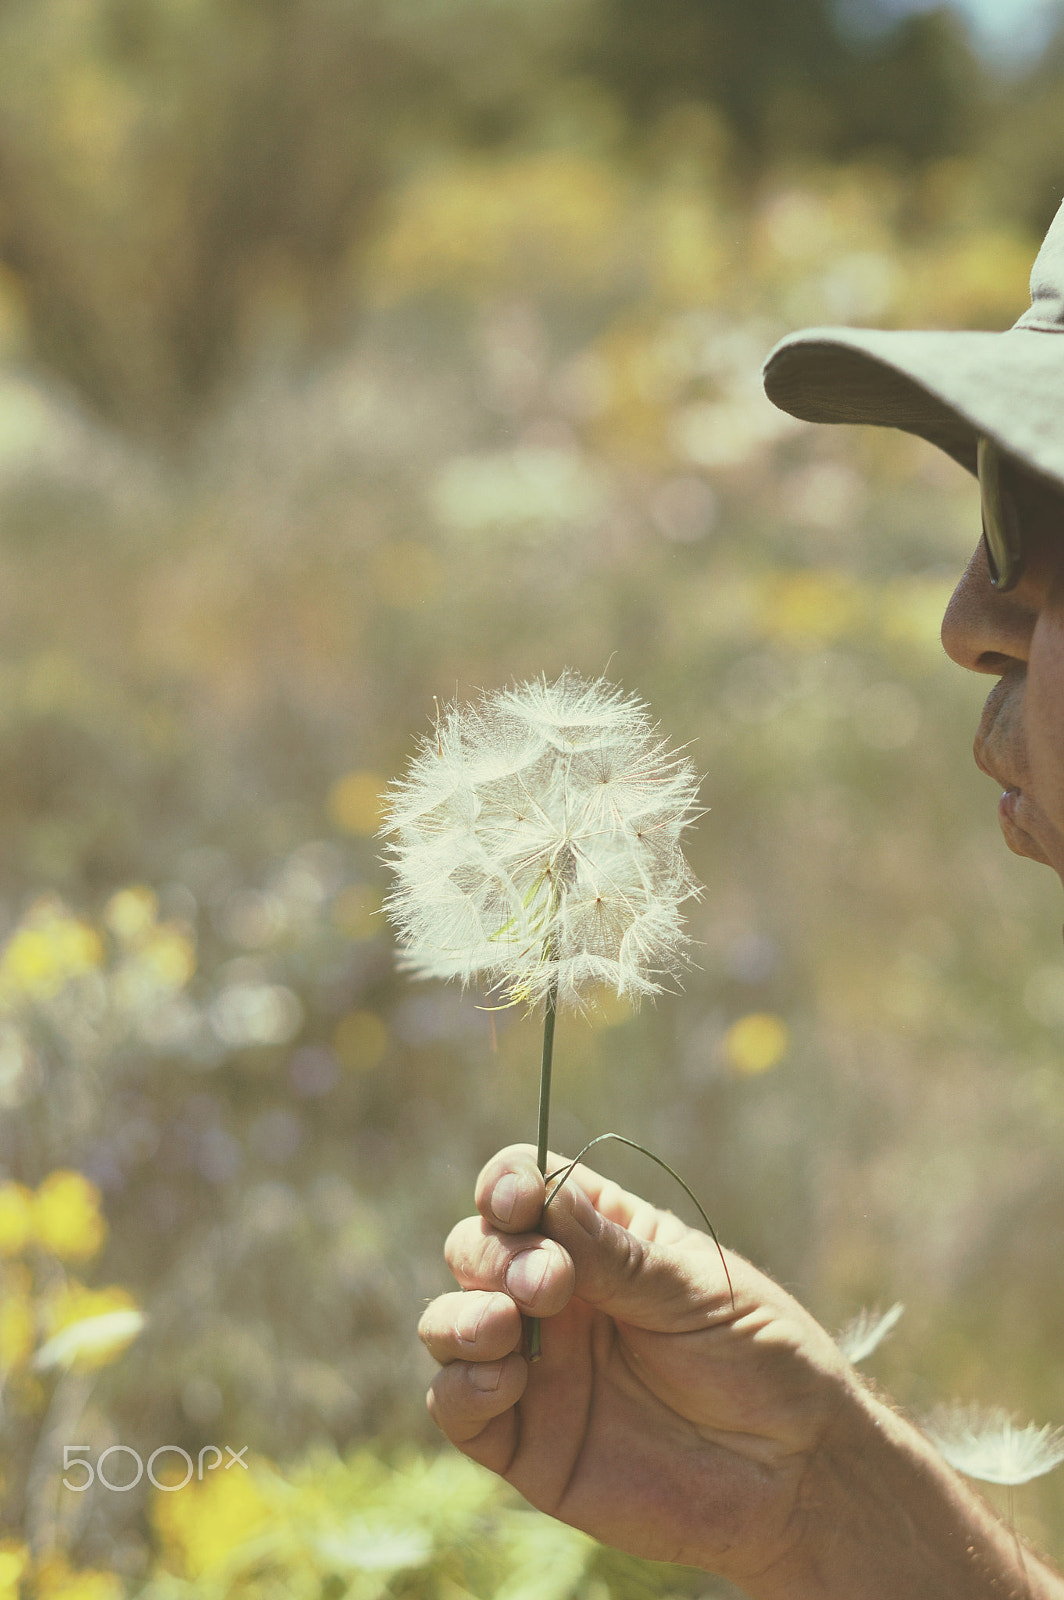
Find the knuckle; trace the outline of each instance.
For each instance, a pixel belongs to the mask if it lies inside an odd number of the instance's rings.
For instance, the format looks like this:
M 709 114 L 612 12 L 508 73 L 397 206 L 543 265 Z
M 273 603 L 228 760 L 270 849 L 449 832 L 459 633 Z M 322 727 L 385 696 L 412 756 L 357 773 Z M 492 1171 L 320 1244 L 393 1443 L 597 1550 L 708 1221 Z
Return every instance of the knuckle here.
M 509 1354 L 493 1361 L 477 1362 L 457 1361 L 439 1370 L 428 1391 L 427 1406 L 432 1419 L 448 1437 L 469 1437 L 470 1427 L 481 1426 L 493 1416 L 514 1405 L 524 1387 L 525 1362 L 518 1354 Z
M 476 1286 L 490 1271 L 491 1254 L 495 1243 L 495 1236 L 491 1234 L 483 1220 L 479 1216 L 465 1218 L 453 1227 L 444 1244 L 444 1258 L 452 1274 L 464 1288 Z
M 614 1231 L 616 1243 L 616 1273 L 621 1280 L 626 1282 L 638 1275 L 644 1265 L 647 1249 L 641 1240 L 627 1229 L 615 1227 Z
M 485 1297 L 486 1303 L 476 1334 L 477 1345 L 490 1357 L 500 1358 L 514 1351 L 521 1339 L 522 1329 L 520 1314 L 513 1300 L 508 1295 L 496 1293 Z
M 463 1291 L 508 1292 L 507 1275 L 513 1260 L 522 1254 L 547 1248 L 553 1251 L 559 1248 L 541 1235 L 527 1232 L 510 1234 L 498 1231 L 477 1217 L 458 1224 L 449 1237 L 445 1249 L 447 1265 Z
M 440 1368 L 429 1387 L 427 1399 L 430 1414 L 435 1422 L 446 1432 L 461 1413 L 461 1391 L 466 1387 L 461 1382 L 461 1368 L 465 1363 L 457 1363 Z M 456 1393 L 456 1379 L 460 1380 Z
M 543 1224 L 545 1232 L 579 1243 L 586 1238 L 597 1239 L 603 1226 L 603 1219 L 585 1191 L 570 1175 L 561 1179 L 551 1190 L 549 1204 L 545 1207 Z
M 578 1288 L 582 1297 L 593 1303 L 607 1298 L 634 1280 L 644 1268 L 646 1257 L 646 1248 L 642 1241 L 623 1227 L 604 1220 L 599 1235 L 598 1248 L 588 1253 L 578 1268 Z

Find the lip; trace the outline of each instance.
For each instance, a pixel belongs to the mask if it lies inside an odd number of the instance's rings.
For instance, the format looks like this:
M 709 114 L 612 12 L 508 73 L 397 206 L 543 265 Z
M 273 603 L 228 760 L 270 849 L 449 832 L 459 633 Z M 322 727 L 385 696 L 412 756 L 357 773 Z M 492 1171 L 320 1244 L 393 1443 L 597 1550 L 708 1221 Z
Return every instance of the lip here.
M 1022 703 L 1021 694 L 1025 679 L 1005 673 L 987 695 L 973 742 L 973 757 L 978 768 L 1004 789 L 1022 787 L 1017 781 L 1017 764 L 1022 771 Z
M 975 763 L 979 769 L 1007 793 L 1020 793 L 1020 786 L 1012 782 L 1008 776 L 997 769 L 987 760 L 981 741 L 977 739 L 973 749 Z
M 1002 791 L 998 803 L 998 821 L 1007 846 L 1015 854 L 1046 864 L 1047 858 L 1022 820 L 1025 814 L 1025 795 L 1023 789 L 998 769 L 987 759 L 981 739 L 977 738 L 973 750 L 975 765 L 996 783 Z
M 1044 821 L 1030 793 L 1016 777 L 1017 771 L 1027 780 L 1028 768 L 1022 725 L 1022 695 L 1026 680 L 1026 671 L 1003 674 L 987 697 L 973 744 L 975 766 L 999 786 L 998 820 L 1006 845 L 1014 853 L 1047 865 L 1051 864 L 1038 841 L 1044 834 Z
M 998 820 L 1006 845 L 1014 853 L 1048 866 L 1049 861 L 1032 834 L 1023 823 L 1025 793 L 1017 787 L 1006 787 L 1001 795 L 998 804 Z
M 1016 813 L 1022 797 L 1021 791 L 1015 788 L 1006 788 L 1000 797 L 998 804 L 998 814 L 1003 826 L 1007 823 L 1012 826 L 1018 826 L 1016 819 Z

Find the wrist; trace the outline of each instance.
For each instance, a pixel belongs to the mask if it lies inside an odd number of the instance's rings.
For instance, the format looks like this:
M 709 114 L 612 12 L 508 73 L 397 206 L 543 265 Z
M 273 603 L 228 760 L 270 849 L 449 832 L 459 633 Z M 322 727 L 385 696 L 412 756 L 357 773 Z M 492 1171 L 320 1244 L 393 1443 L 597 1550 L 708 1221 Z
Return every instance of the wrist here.
M 798 1495 L 787 1554 L 747 1585 L 754 1600 L 896 1600 L 903 1593 L 907 1600 L 997 1600 L 1014 1593 L 1035 1600 L 1064 1600 L 1064 1582 L 1020 1542 L 985 1502 L 946 1463 L 919 1430 L 853 1380 L 844 1389 L 840 1408 L 806 1469 Z

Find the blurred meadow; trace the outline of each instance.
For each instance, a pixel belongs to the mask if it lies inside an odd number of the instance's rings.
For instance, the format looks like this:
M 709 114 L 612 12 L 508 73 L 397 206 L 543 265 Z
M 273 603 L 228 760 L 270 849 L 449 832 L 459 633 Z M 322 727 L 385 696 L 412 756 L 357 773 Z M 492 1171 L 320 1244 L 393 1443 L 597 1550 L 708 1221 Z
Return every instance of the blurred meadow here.
M 762 399 L 757 369 L 778 335 L 809 322 L 1004 328 L 1026 307 L 1029 263 L 1064 187 L 1064 31 L 1007 72 L 977 53 L 957 13 L 789 0 L 6 0 L 0 32 L 0 1600 L 311 1596 L 551 1599 L 731 1594 L 703 1575 L 626 1560 L 540 1518 L 437 1441 L 422 1405 L 431 1368 L 413 1332 L 424 1300 L 447 1286 L 440 1245 L 497 1146 L 535 1135 L 537 1020 L 397 975 L 382 902 L 378 799 L 444 701 L 569 666 L 637 691 L 706 775 L 690 859 L 707 892 L 690 913 L 698 960 L 684 991 L 634 1015 L 613 1001 L 558 1026 L 552 1142 L 569 1150 L 607 1128 L 644 1139 L 697 1190 L 723 1240 L 775 1273 L 832 1329 L 862 1308 L 904 1300 L 907 1314 L 869 1369 L 915 1415 L 954 1397 L 1064 1423 L 1060 891 L 1047 872 L 1009 856 L 969 749 L 984 691 L 942 655 L 937 622 L 978 530 L 975 485 L 948 461 L 900 434 L 800 426 Z M 1019 1529 L 1064 1559 L 1064 1488 L 1050 1476 L 1016 1497 Z M 679 1210 L 684 1202 L 658 1170 L 623 1151 L 601 1158 L 610 1173 Z

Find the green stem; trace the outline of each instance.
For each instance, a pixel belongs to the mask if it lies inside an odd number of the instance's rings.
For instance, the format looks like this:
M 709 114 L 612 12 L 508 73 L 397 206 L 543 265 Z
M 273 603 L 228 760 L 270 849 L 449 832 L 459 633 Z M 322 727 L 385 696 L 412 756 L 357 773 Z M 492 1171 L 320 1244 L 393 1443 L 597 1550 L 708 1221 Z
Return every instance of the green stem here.
M 541 1173 L 546 1177 L 550 1096 L 557 999 L 557 981 L 548 990 L 545 1015 L 541 1067 L 539 1102 L 537 1163 Z M 540 1318 L 530 1318 L 527 1323 L 527 1354 L 529 1361 L 537 1361 L 541 1358 Z
M 1023 1548 L 1016 1525 L 1014 1507 L 1014 1486 L 1010 1482 L 1008 1486 L 1007 1503 L 1007 1520 L 1013 1538 L 1017 1559 L 1024 1578 L 1024 1592 L 1027 1600 L 1031 1597 L 1030 1581 L 1026 1566 Z
M 540 1172 L 545 1175 L 548 1150 L 548 1128 L 557 996 L 557 982 L 551 985 L 547 995 L 541 1064 L 539 1107 L 537 1160 Z

